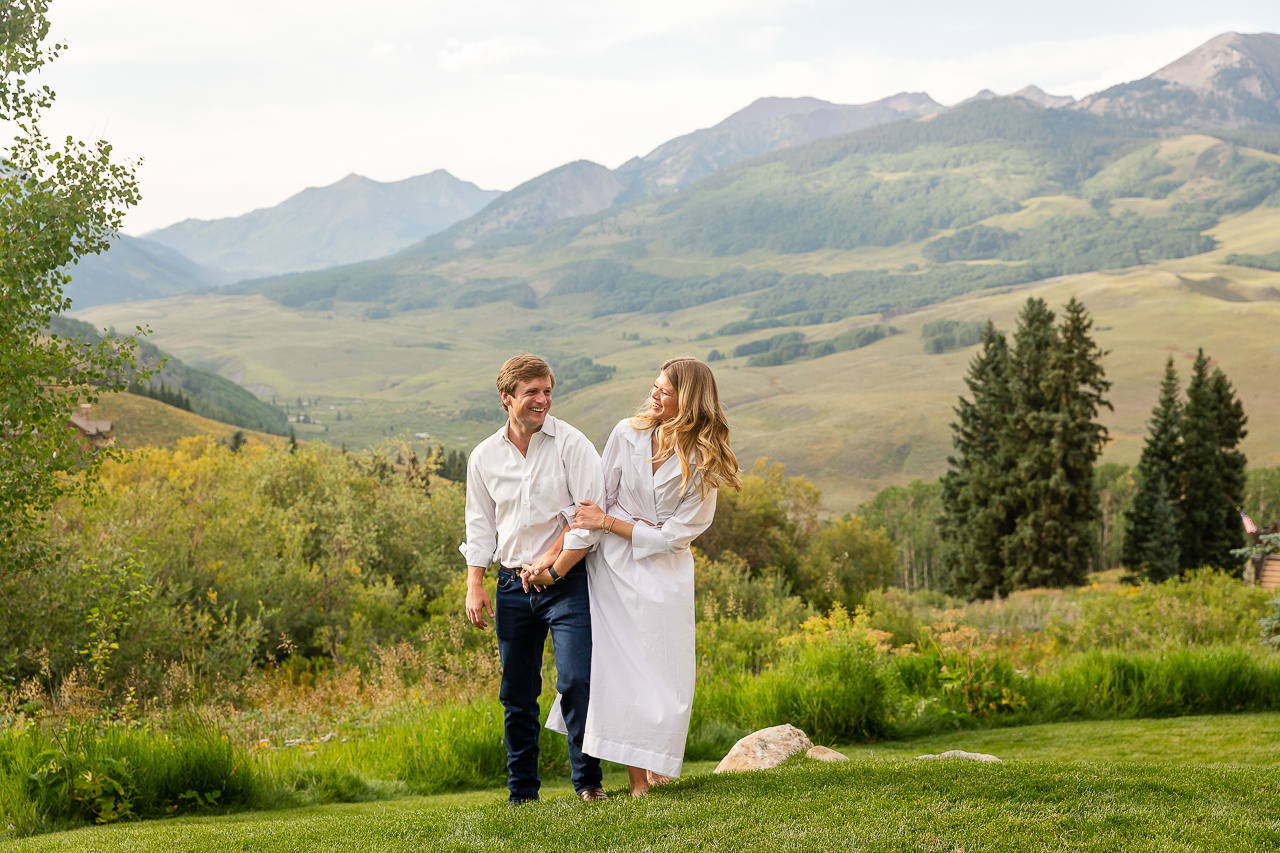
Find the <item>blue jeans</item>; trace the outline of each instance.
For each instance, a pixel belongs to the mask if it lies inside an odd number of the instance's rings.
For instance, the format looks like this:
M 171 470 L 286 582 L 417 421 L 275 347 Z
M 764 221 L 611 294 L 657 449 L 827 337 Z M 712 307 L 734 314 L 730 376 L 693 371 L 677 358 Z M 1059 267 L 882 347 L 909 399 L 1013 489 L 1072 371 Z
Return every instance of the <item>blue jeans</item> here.
M 578 793 L 601 786 L 602 772 L 599 759 L 583 754 L 582 747 L 590 685 L 592 639 L 587 573 L 581 562 L 559 583 L 543 590 L 525 592 L 517 574 L 500 568 L 497 582 L 496 627 L 502 671 L 499 697 L 504 708 L 505 741 L 508 757 L 508 786 L 512 803 L 537 798 L 540 785 L 538 766 L 540 725 L 538 700 L 542 687 L 541 671 L 544 645 L 549 630 L 552 637 L 557 671 L 557 689 L 561 695 L 561 707 L 568 732 L 568 748 L 573 786 Z

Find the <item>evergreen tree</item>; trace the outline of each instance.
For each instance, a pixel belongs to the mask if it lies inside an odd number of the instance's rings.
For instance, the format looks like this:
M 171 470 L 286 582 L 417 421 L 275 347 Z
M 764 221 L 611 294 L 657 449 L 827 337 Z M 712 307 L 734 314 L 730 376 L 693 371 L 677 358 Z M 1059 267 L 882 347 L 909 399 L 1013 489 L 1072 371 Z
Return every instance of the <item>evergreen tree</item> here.
M 1247 486 L 1247 458 L 1238 448 L 1239 444 L 1247 435 L 1247 418 L 1241 401 L 1237 398 L 1230 382 L 1221 369 L 1215 369 L 1212 379 L 1212 389 L 1218 412 L 1223 519 L 1222 540 L 1218 547 L 1225 558 L 1223 565 L 1234 568 L 1238 574 L 1243 572 L 1242 561 L 1230 556 L 1230 551 L 1246 547 L 1247 541 L 1239 513 L 1244 503 Z
M 1178 542 L 1180 522 L 1177 507 L 1180 492 L 1171 494 L 1170 483 L 1180 488 L 1180 443 L 1182 410 L 1178 376 L 1172 358 L 1168 357 L 1158 400 L 1149 423 L 1149 431 L 1136 471 L 1139 482 L 1133 506 L 1125 516 L 1125 543 L 1121 559 L 1130 572 L 1158 581 L 1177 575 L 1181 564 Z
M 1006 567 L 1006 589 L 1061 585 L 1070 574 L 1057 549 L 1061 546 L 1066 498 L 1069 486 L 1061 469 L 1062 448 L 1057 446 L 1064 430 L 1059 354 L 1062 344 L 1054 322 L 1055 316 L 1042 299 L 1029 298 L 1020 316 L 1010 357 L 1010 397 L 1012 404 L 1003 450 L 1016 464 L 1007 494 L 1016 520 L 1013 533 L 999 543 Z
M 1011 405 L 1009 394 L 1009 356 L 1006 338 L 988 321 L 981 349 L 971 363 L 966 381 L 973 401 L 961 398 L 955 410 L 958 420 L 953 426 L 956 455 L 948 458 L 950 469 L 942 479 L 941 496 L 944 514 L 941 525 L 941 536 L 955 546 L 947 552 L 945 564 L 953 589 L 968 597 L 989 597 L 1003 589 L 1005 571 L 1000 544 L 1012 531 L 1013 521 L 1006 494 L 1013 461 L 1004 454 L 1004 438 Z
M 1170 497 L 1165 470 L 1155 467 L 1150 475 L 1142 478 L 1132 509 L 1127 517 L 1129 533 L 1140 531 L 1139 538 L 1125 540 L 1124 559 L 1130 579 L 1139 576 L 1157 582 L 1176 577 L 1180 575 L 1179 516 L 1174 500 Z
M 1193 368 L 1182 425 L 1183 445 L 1181 473 L 1181 565 L 1185 570 L 1207 565 L 1240 571 L 1239 561 L 1231 556 L 1230 551 L 1244 545 L 1244 537 L 1238 511 L 1244 497 L 1244 457 L 1236 447 L 1246 434 L 1247 418 L 1228 380 L 1219 369 L 1209 375 L 1209 360 L 1200 349 Z

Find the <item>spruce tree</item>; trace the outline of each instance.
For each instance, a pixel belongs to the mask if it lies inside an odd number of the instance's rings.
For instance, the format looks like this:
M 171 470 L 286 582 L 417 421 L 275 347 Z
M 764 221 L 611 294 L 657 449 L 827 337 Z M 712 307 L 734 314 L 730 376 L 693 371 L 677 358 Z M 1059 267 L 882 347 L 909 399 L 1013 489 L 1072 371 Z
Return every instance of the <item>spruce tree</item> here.
M 1201 348 L 1193 366 L 1182 423 L 1182 447 L 1180 471 L 1180 560 L 1184 570 L 1210 565 L 1225 567 L 1226 562 L 1215 563 L 1214 557 L 1219 550 L 1216 546 L 1225 514 L 1222 504 L 1221 463 L 1219 459 L 1220 431 L 1217 421 L 1219 402 L 1215 395 L 1209 370 L 1209 361 Z
M 1177 507 L 1169 492 L 1165 471 L 1154 467 L 1152 474 L 1143 476 L 1132 507 L 1127 516 L 1126 538 L 1123 558 L 1130 578 L 1140 577 L 1157 582 L 1179 576 L 1181 567 L 1179 541 L 1181 532 Z M 1129 538 L 1135 531 L 1139 531 L 1138 535 Z
M 1210 381 L 1211 398 L 1214 402 L 1218 441 L 1219 482 L 1217 535 L 1208 549 L 1209 564 L 1229 569 L 1239 576 L 1243 573 L 1243 561 L 1232 556 L 1231 551 L 1246 547 L 1246 537 L 1239 513 L 1245 499 L 1247 459 L 1237 446 L 1247 436 L 1247 418 L 1230 382 L 1221 369 L 1215 369 Z
M 1122 560 L 1131 573 L 1158 581 L 1177 575 L 1180 568 L 1178 493 L 1171 494 L 1171 484 L 1180 487 L 1180 442 L 1182 411 L 1178 378 L 1173 359 L 1168 357 L 1158 400 L 1149 423 L 1149 432 L 1135 473 L 1139 481 L 1132 508 L 1126 512 L 1124 545 Z
M 941 523 L 941 537 L 955 545 L 946 555 L 945 565 L 953 590 L 967 597 L 989 597 L 1004 589 L 1005 570 L 999 545 L 1012 530 L 1013 518 L 1006 498 L 1013 461 L 1004 454 L 1004 440 L 1011 403 L 1008 384 L 1009 355 L 1006 338 L 988 321 L 981 349 L 972 361 L 966 381 L 973 400 L 960 399 L 956 408 L 957 422 L 953 424 L 955 455 L 948 458 L 950 469 L 942 479 L 941 497 L 944 513 Z
M 1060 545 L 1066 487 L 1060 474 L 1060 448 L 1055 447 L 1055 438 L 1062 433 L 1064 425 L 1058 391 L 1058 352 L 1062 344 L 1054 324 L 1055 316 L 1042 298 L 1029 298 L 1020 315 L 1010 356 L 1010 396 L 1012 407 L 1002 449 L 1016 463 L 1007 494 L 1016 520 L 1013 532 L 1000 543 L 1007 590 L 1060 584 L 1059 579 L 1064 573 L 1059 555 L 1052 550 Z

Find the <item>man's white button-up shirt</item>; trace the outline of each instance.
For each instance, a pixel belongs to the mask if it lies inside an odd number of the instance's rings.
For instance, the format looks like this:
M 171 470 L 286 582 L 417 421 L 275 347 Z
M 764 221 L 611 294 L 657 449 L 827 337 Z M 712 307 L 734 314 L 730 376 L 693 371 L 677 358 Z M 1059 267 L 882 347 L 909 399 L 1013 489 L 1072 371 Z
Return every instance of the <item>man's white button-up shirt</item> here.
M 540 557 L 572 519 L 578 504 L 587 499 L 603 507 L 605 491 L 600 455 L 582 432 L 548 414 L 541 430 L 533 435 L 525 455 L 508 439 L 506 423 L 493 435 L 481 442 L 470 455 L 466 491 L 466 541 L 459 548 L 469 566 L 488 567 L 493 561 L 515 569 Z M 592 548 L 600 538 L 600 531 L 569 530 L 563 543 L 566 549 Z

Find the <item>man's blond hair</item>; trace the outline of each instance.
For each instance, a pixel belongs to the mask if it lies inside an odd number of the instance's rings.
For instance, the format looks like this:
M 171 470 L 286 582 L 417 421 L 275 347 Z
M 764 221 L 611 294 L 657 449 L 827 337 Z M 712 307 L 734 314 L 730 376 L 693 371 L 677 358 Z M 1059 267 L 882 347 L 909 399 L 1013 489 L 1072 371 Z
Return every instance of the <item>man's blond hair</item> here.
M 508 359 L 499 371 L 496 381 L 497 390 L 502 394 L 513 396 L 519 383 L 546 377 L 550 379 L 553 389 L 555 385 L 554 371 L 544 359 L 532 354 L 521 354 Z

